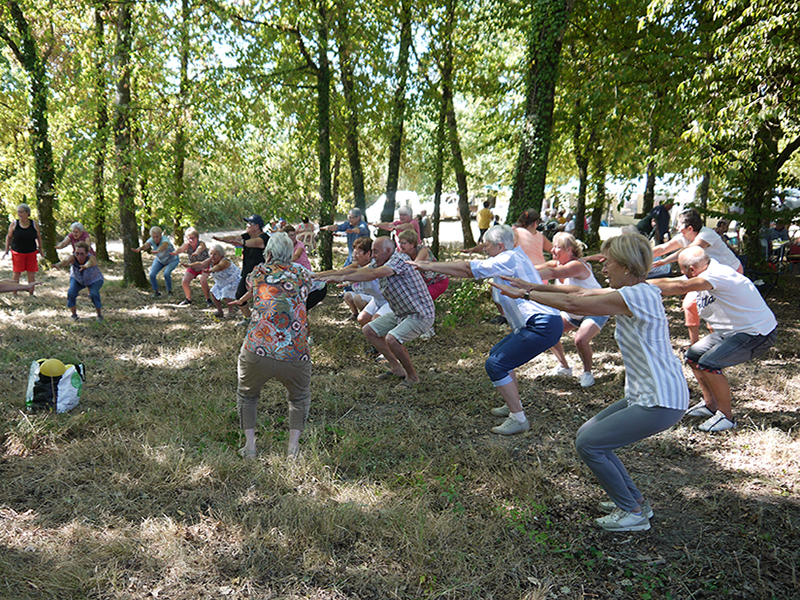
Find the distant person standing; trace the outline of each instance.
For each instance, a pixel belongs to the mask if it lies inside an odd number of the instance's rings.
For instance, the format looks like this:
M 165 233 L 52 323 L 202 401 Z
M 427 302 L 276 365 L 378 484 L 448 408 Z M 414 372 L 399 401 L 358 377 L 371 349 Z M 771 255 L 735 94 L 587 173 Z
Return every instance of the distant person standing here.
M 477 243 L 481 243 L 486 232 L 491 227 L 494 216 L 490 208 L 490 202 L 486 200 L 483 204 L 483 208 L 478 212 L 477 219 L 479 231 L 480 234 Z
M 353 260 L 353 244 L 355 240 L 361 237 L 370 237 L 370 233 L 368 225 L 363 219 L 361 210 L 358 208 L 352 208 L 348 214 L 347 221 L 337 225 L 320 226 L 320 230 L 342 233 L 346 234 L 348 252 L 348 256 L 344 264 L 345 267 L 350 265 Z
M 247 292 L 246 278 L 255 267 L 264 262 L 264 251 L 270 238 L 269 234 L 264 231 L 265 224 L 262 217 L 255 214 L 242 219 L 247 223 L 246 231 L 242 234 L 222 237 L 213 236 L 214 240 L 230 244 L 236 247 L 242 248 L 242 261 L 241 276 L 236 293 L 237 300 L 243 297 Z M 236 326 L 245 326 L 249 324 L 251 313 L 251 309 L 246 301 L 240 305 L 244 319 L 238 322 Z
M 172 285 L 171 274 L 174 269 L 179 263 L 179 257 L 173 254 L 175 248 L 166 236 L 164 236 L 161 227 L 154 226 L 150 230 L 150 238 L 141 246 L 131 250 L 137 253 L 148 250 L 155 256 L 149 274 L 149 278 L 153 292 L 152 297 L 157 298 L 161 296 L 157 280 L 157 274 L 163 269 L 166 292 L 169 297 L 172 293 Z
M 28 283 L 31 284 L 35 282 L 36 273 L 38 269 L 38 254 L 42 252 L 42 242 L 40 232 L 35 222 L 30 219 L 31 209 L 29 205 L 23 203 L 18 205 L 17 210 L 18 219 L 13 222 L 9 228 L 5 243 L 5 251 L 3 257 L 5 258 L 10 250 L 12 255 L 13 281 L 19 283 L 21 272 L 26 272 Z M 32 286 L 29 293 L 33 293 Z

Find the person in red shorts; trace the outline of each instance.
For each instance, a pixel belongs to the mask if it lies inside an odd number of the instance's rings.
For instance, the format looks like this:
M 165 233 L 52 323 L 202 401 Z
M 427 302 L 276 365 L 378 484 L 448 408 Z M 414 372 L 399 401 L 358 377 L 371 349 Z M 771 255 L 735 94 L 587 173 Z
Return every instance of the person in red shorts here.
M 38 255 L 42 249 L 41 235 L 35 222 L 30 219 L 31 209 L 29 205 L 23 203 L 17 206 L 18 219 L 14 221 L 9 228 L 5 243 L 5 251 L 3 257 L 5 258 L 10 250 L 12 255 L 13 275 L 13 281 L 18 283 L 22 272 L 26 272 L 29 284 L 34 283 L 38 266 Z

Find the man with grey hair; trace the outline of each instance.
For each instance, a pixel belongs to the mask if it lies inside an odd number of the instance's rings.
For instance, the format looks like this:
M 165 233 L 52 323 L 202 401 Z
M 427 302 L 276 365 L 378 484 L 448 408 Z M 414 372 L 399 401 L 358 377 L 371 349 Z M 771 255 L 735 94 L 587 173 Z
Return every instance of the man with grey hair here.
M 505 406 L 492 408 L 492 415 L 508 418 L 500 425 L 493 428 L 491 432 L 502 435 L 510 435 L 527 431 L 530 426 L 521 403 L 515 369 L 554 346 L 559 340 L 563 331 L 563 323 L 559 310 L 528 300 L 526 293 L 524 298 L 514 299 L 501 294 L 499 290 L 492 288 L 493 299 L 500 307 L 513 331 L 491 349 L 485 367 L 492 382 L 505 402 Z M 483 260 L 444 262 L 415 261 L 411 263 L 421 270 L 443 273 L 451 277 L 457 277 L 481 279 L 494 278 L 496 282 L 503 283 L 503 277 L 516 277 L 535 283 L 542 283 L 539 273 L 521 247 L 514 247 L 514 230 L 508 225 L 498 225 L 490 228 L 485 236 L 485 250 L 490 258 Z
M 320 227 L 320 230 L 342 233 L 346 234 L 348 251 L 348 256 L 344 264 L 345 267 L 351 264 L 353 260 L 353 244 L 355 240 L 361 237 L 370 237 L 369 227 L 362 217 L 362 213 L 359 208 L 355 207 L 350 210 L 346 221 L 338 225 L 334 224 Z
M 340 270 L 317 275 L 321 279 L 330 282 L 361 282 L 379 279 L 381 292 L 392 310 L 363 326 L 362 331 L 376 350 L 384 355 L 388 362 L 390 370 L 383 374 L 381 378 L 399 377 L 404 379 L 395 389 L 409 389 L 420 382 L 404 344 L 428 331 L 434 322 L 435 312 L 433 301 L 423 278 L 410 264 L 408 255 L 395 251 L 395 245 L 388 237 L 384 236 L 375 240 L 372 247 L 374 262 L 368 266 L 353 270 Z
M 762 355 L 775 344 L 777 321 L 754 285 L 747 277 L 709 257 L 701 246 L 692 246 L 682 250 L 677 260 L 685 279 L 658 279 L 649 281 L 661 289 L 663 295 L 681 295 L 691 292 L 697 292 L 697 305 L 700 316 L 713 329 L 712 333 L 691 345 L 684 355 L 703 393 L 703 400 L 685 414 L 690 417 L 702 417 L 707 419 L 698 427 L 701 431 L 716 432 L 733 428 L 736 424 L 732 414 L 730 386 L 721 369 L 740 364 Z

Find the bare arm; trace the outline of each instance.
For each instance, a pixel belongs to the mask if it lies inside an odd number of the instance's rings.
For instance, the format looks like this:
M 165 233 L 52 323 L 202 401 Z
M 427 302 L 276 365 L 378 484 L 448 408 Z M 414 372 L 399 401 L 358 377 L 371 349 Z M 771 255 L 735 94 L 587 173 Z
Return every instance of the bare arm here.
M 348 281 L 360 282 L 371 281 L 383 277 L 388 277 L 394 275 L 394 271 L 389 267 L 384 265 L 376 268 L 365 267 L 359 268 L 346 274 L 320 276 L 320 274 L 315 274 L 314 278 L 328 282 L 337 283 L 347 280 Z
M 231 236 L 212 236 L 212 239 L 235 246 L 241 247 L 243 245 L 241 235 L 233 235 Z
M 151 249 L 151 245 L 147 242 L 141 246 L 137 248 L 133 248 L 132 251 L 138 253 L 142 251 L 150 250 Z
M 700 277 L 694 277 L 690 279 L 678 278 L 662 278 L 649 280 L 648 282 L 659 287 L 663 296 L 684 295 L 689 292 L 694 292 L 712 290 L 713 288 L 710 282 Z
M 653 249 L 653 256 L 658 257 L 674 251 L 682 247 L 677 238 L 673 238 L 673 239 L 665 243 L 657 245 Z
M 16 225 L 16 221 L 13 221 L 9 227 L 7 235 L 5 242 L 5 246 L 4 257 L 8 254 L 10 248 L 14 230 Z
M 537 269 L 543 280 L 573 278 L 582 280 L 587 279 L 590 275 L 585 266 L 580 261 L 574 260 L 564 265 L 557 265 L 551 266 L 554 261 L 549 261 L 543 265 L 537 265 Z
M 68 234 L 60 243 L 55 246 L 56 249 L 62 249 L 69 245 L 70 243 L 70 237 Z
M 586 290 L 572 286 L 537 286 L 528 293 L 528 299 L 569 313 L 590 316 L 623 315 L 633 316 L 619 291 L 614 289 L 608 288 L 597 290 Z M 523 297 L 520 289 L 492 282 L 491 285 L 500 290 L 503 294 L 513 298 L 519 298 Z M 571 292 L 564 293 L 559 287 L 573 288 L 582 292 L 594 292 L 590 294 Z M 542 287 L 550 288 L 545 291 L 539 291 Z
M 406 261 L 419 270 L 424 271 L 431 271 L 444 274 L 449 277 L 474 278 L 471 268 L 470 263 L 466 261 L 436 262 L 422 261 Z

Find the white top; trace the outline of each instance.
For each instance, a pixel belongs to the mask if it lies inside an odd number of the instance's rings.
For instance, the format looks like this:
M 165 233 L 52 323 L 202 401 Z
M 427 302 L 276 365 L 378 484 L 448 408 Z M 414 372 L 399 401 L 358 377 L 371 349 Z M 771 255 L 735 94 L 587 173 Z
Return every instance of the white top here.
M 362 282 L 354 282 L 352 286 L 355 292 L 361 295 L 369 296 L 375 299 L 376 303 L 380 306 L 387 302 L 380 289 L 380 283 L 379 279 L 374 279 L 374 280 Z M 377 265 L 374 258 L 372 258 L 368 266 L 376 269 Z
M 474 279 L 495 278 L 495 283 L 508 284 L 499 276 L 514 276 L 535 284 L 541 284 L 542 280 L 537 270 L 521 247 L 517 245 L 514 249 L 504 251 L 496 256 L 482 260 L 474 260 L 469 262 Z M 496 288 L 492 288 L 492 299 L 500 305 L 507 320 L 514 332 L 524 328 L 529 318 L 536 314 L 560 315 L 557 309 L 534 302 L 521 299 L 513 299 L 501 294 Z
M 714 259 L 720 263 L 729 267 L 735 271 L 739 269 L 741 265 L 739 260 L 714 229 L 704 226 L 696 236 L 695 241 L 700 240 L 710 245 L 704 249 L 710 258 Z M 691 242 L 684 237 L 682 233 L 674 238 L 681 243 L 682 247 L 687 247 Z
M 616 320 L 615 338 L 619 346 L 626 370 L 625 393 L 628 403 L 649 407 L 657 406 L 666 408 L 684 410 L 688 408 L 689 392 L 680 363 L 671 347 L 668 324 L 659 288 L 647 283 L 641 283 L 634 286 L 620 288 L 619 291 L 633 316 L 617 315 Z
M 579 260 L 588 273 L 588 277 L 581 279 L 575 277 L 567 278 L 563 280 L 557 280 L 559 285 L 571 285 L 585 289 L 600 289 L 601 285 L 597 281 L 590 266 L 583 260 Z M 579 315 L 568 313 L 561 311 L 571 319 L 581 319 L 585 315 Z
M 697 303 L 699 315 L 710 324 L 714 331 L 722 333 L 727 332 L 746 333 L 752 335 L 767 335 L 778 326 L 775 317 L 750 279 L 730 268 L 711 259 L 706 270 L 696 276 L 711 284 L 714 289 L 697 292 Z

